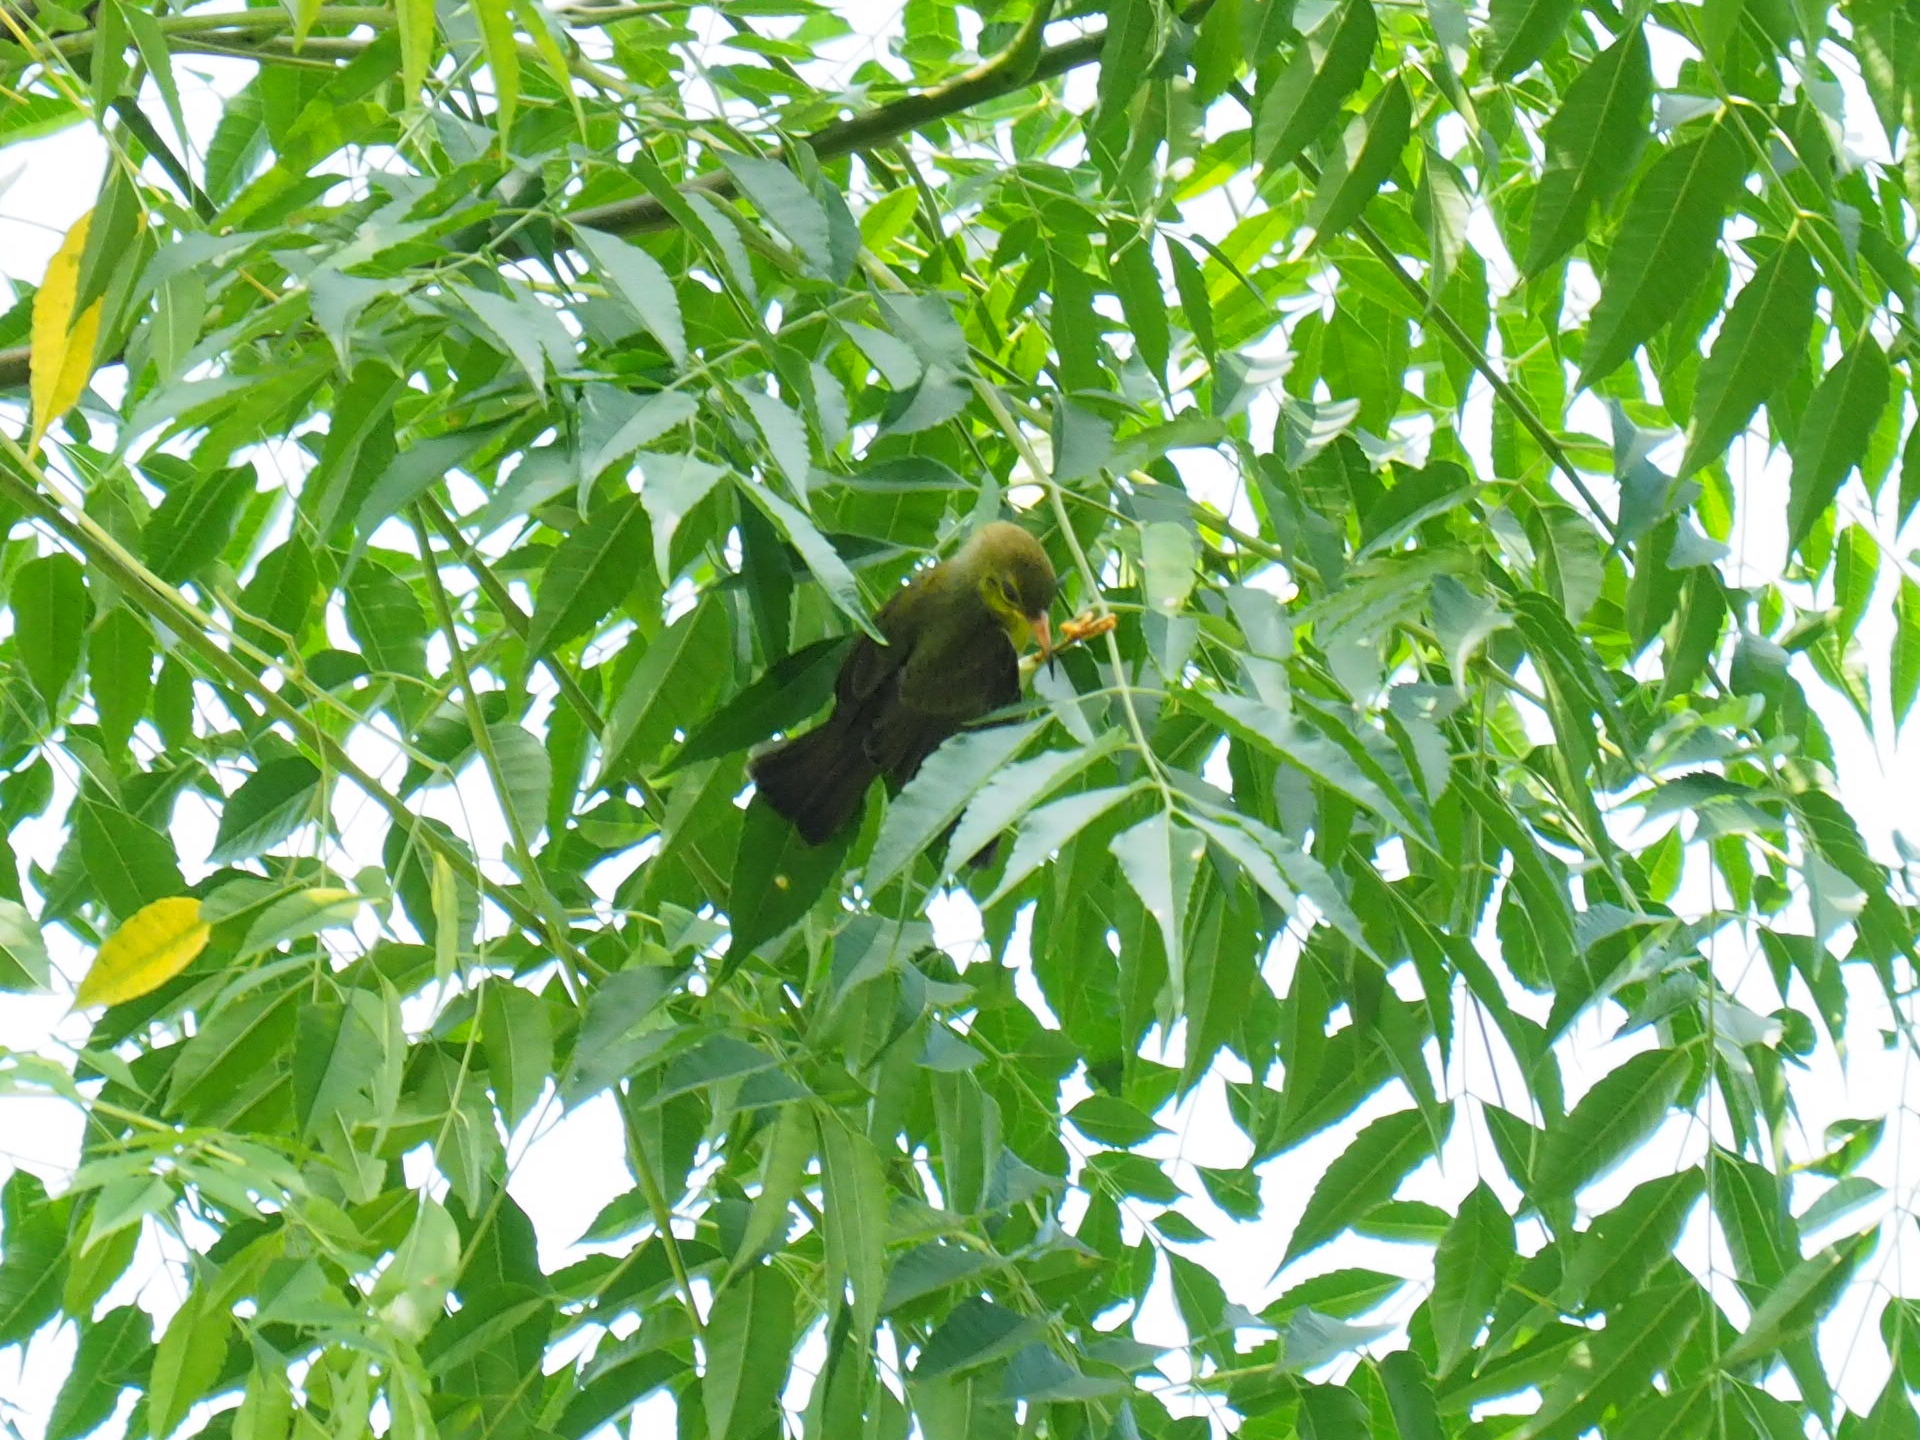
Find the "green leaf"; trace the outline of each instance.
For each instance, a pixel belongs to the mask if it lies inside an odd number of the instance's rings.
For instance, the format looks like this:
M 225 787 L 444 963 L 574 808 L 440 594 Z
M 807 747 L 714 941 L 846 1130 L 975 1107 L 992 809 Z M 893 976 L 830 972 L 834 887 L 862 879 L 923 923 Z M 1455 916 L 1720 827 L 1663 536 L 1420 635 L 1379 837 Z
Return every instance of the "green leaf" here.
M 707 1361 L 701 1384 L 710 1440 L 755 1440 L 775 1422 L 776 1403 L 785 1385 L 795 1333 L 795 1293 L 793 1283 L 780 1266 L 758 1265 L 734 1279 L 716 1298 L 706 1326 Z
M 1686 476 L 1722 453 L 1730 442 L 1746 428 L 1755 410 L 1795 374 L 1804 360 L 1815 311 L 1816 275 L 1805 246 L 1796 237 L 1780 245 L 1739 293 L 1724 318 L 1710 354 L 1702 366 L 1696 388 L 1687 449 L 1678 474 Z
M 62 551 L 27 561 L 15 571 L 9 595 L 14 621 L 14 640 L 27 675 L 51 713 L 59 713 L 59 701 L 80 660 L 91 608 L 80 563 Z
M 1292 1233 L 1281 1263 L 1282 1267 L 1360 1221 L 1368 1211 L 1390 1198 L 1406 1175 L 1433 1154 L 1433 1138 L 1419 1110 L 1392 1113 L 1366 1125 L 1323 1174 Z
M 1013 1352 L 1043 1332 L 1043 1323 L 984 1299 L 971 1297 L 958 1304 L 929 1339 L 914 1366 L 913 1375 L 919 1381 L 965 1372 Z
M 1035 803 L 1117 747 L 1122 739 L 1116 730 L 1098 738 L 1093 744 L 1046 752 L 1026 760 L 1005 764 L 995 771 L 968 804 L 947 848 L 947 865 L 950 870 L 974 856 L 1019 819 Z
M 504 722 L 487 726 L 486 734 L 499 769 L 500 800 L 512 826 L 528 846 L 534 845 L 544 827 L 548 796 L 552 785 L 552 764 L 545 745 L 522 726 Z
M 535 653 L 547 653 L 589 631 L 610 613 L 632 589 L 641 564 L 650 553 L 648 518 L 642 496 L 629 494 L 612 501 L 583 518 L 547 562 L 538 585 L 527 646 Z
M 1432 1385 L 1418 1355 L 1413 1350 L 1400 1350 L 1387 1355 L 1378 1364 L 1399 1440 L 1444 1440 L 1445 1433 L 1442 1427 Z
M 11 899 L 0 898 L 0 990 L 24 993 L 46 991 L 50 981 L 50 964 L 40 929 L 24 906 Z
M 1135 233 L 1117 229 L 1109 234 L 1107 262 L 1110 280 L 1119 299 L 1138 354 L 1151 373 L 1164 384 L 1170 352 L 1170 335 L 1162 280 L 1154 264 L 1150 242 Z
M 386 566 L 363 556 L 350 572 L 345 585 L 345 612 L 348 629 L 359 643 L 373 671 L 389 678 L 402 677 L 417 684 L 427 678 L 425 642 L 429 627 L 425 611 L 411 586 Z
M 255 491 L 256 479 L 252 466 L 241 466 L 192 477 L 171 487 L 144 527 L 143 549 L 148 568 L 171 585 L 189 580 L 220 555 L 231 537 L 238 514 Z
M 833 684 L 851 641 L 850 635 L 824 638 L 785 656 L 695 728 L 664 768 L 670 770 L 741 750 L 780 731 L 793 728 L 822 708 L 833 693 Z
M 804 565 L 822 588 L 829 600 L 859 627 L 881 644 L 886 642 L 872 620 L 856 580 L 843 559 L 804 513 L 762 486 L 742 481 L 739 488 L 764 514 L 786 541 L 798 552 Z
M 1912 710 L 1916 694 L 1920 694 L 1920 584 L 1902 574 L 1895 602 L 1896 630 L 1892 655 L 1891 693 L 1892 717 L 1897 726 Z
M 785 819 L 757 796 L 747 808 L 731 879 L 728 907 L 731 930 L 728 969 L 738 965 L 747 955 L 800 920 L 825 893 L 840 882 L 843 862 L 855 836 L 853 826 L 819 846 L 810 846 Z
M 837 1120 L 830 1120 L 820 1129 L 828 1293 L 837 1298 L 850 1283 L 854 1298 L 854 1333 L 863 1336 L 870 1334 L 880 1309 L 885 1275 L 885 1243 L 888 1231 L 889 1194 L 879 1155 L 865 1134 L 849 1131 Z
M 1579 0 L 1491 0 L 1488 13 L 1492 35 L 1490 73 L 1498 79 L 1509 79 L 1539 60 L 1568 27 L 1579 12 Z
M 651 765 L 672 735 L 672 729 L 706 707 L 730 667 L 731 653 L 727 633 L 727 608 L 710 597 L 677 619 L 645 649 L 610 710 L 601 744 L 602 763 L 596 785 L 631 774 L 636 767 Z
M 307 821 L 324 817 L 319 812 L 320 770 L 304 757 L 294 756 L 268 762 L 242 783 L 224 802 L 209 862 L 217 864 L 255 857 L 279 844 Z
M 1600 296 L 1589 323 L 1581 363 L 1580 384 L 1587 387 L 1612 372 L 1669 320 L 1687 310 L 1699 285 L 1707 276 L 1727 211 L 1737 197 L 1746 174 L 1747 150 L 1736 122 L 1717 123 L 1703 138 L 1673 147 L 1654 162 L 1636 188 L 1608 256 Z
M 1864 335 L 1821 380 L 1809 402 L 1792 450 L 1788 527 L 1790 543 L 1798 550 L 1822 515 L 1828 511 L 1847 475 L 1864 457 L 1873 429 L 1890 398 L 1890 372 L 1886 354 L 1870 335 Z
M 773 161 L 744 154 L 721 153 L 719 158 L 740 189 L 773 227 L 786 237 L 817 275 L 839 278 L 827 216 L 821 204 L 789 169 Z
M 402 1242 L 395 1248 L 391 1263 L 378 1275 L 369 1298 L 378 1315 L 400 1336 L 416 1343 L 440 1320 L 447 1295 L 460 1277 L 461 1243 L 458 1227 L 445 1207 L 438 1201 L 420 1195 L 414 1218 Z
M 311 548 L 305 538 L 298 533 L 262 557 L 240 595 L 240 609 L 253 620 L 242 620 L 238 630 L 247 641 L 275 658 L 288 654 L 307 625 L 320 579 Z
M 292 1060 L 294 1119 L 300 1139 L 309 1140 L 330 1122 L 359 1118 L 346 1113 L 350 1101 L 379 1069 L 384 1055 L 383 1038 L 387 1030 L 380 999 L 368 990 L 348 990 L 345 1002 L 302 1005 Z
M 1629 177 L 1649 135 L 1652 78 L 1648 46 L 1643 29 L 1633 26 L 1590 64 L 1582 67 L 1541 133 L 1548 160 L 1535 191 L 1524 271 L 1539 275 L 1583 238 L 1593 208 L 1609 203 Z
M 1194 876 L 1205 853 L 1205 843 L 1197 833 L 1177 823 L 1170 812 L 1163 810 L 1114 837 L 1110 848 L 1127 880 L 1161 931 L 1168 968 L 1178 988 L 1184 982 L 1184 933 Z
M 1095 1094 L 1076 1103 L 1066 1117 L 1088 1137 L 1101 1144 L 1125 1149 L 1138 1145 L 1158 1134 L 1168 1133 L 1151 1116 L 1116 1096 Z
M 15 1169 L 0 1190 L 0 1236 L 5 1242 L 0 1251 L 0 1346 L 23 1342 L 58 1312 L 68 1264 L 67 1233 L 72 1197 L 50 1200 L 42 1182 L 28 1170 Z
M 1143 583 L 1148 603 L 1162 613 L 1175 614 L 1182 608 L 1196 581 L 1200 555 L 1197 538 L 1187 526 L 1171 521 L 1157 521 L 1142 527 L 1141 536 Z
M 1328 11 L 1306 35 L 1272 85 L 1260 94 L 1254 130 L 1254 153 L 1269 174 L 1290 163 L 1332 120 L 1344 99 L 1358 87 L 1369 71 L 1379 27 L 1370 0 L 1344 0 L 1338 9 Z
M 497 977 L 484 986 L 481 1006 L 482 1030 L 489 1080 L 505 1126 L 510 1133 L 529 1114 L 541 1095 L 553 1068 L 554 1048 L 551 1024 L 546 1003 L 536 994 Z
M 151 695 L 154 651 L 152 633 L 145 619 L 135 610 L 122 605 L 107 612 L 96 625 L 87 643 L 89 688 L 103 738 L 110 749 L 125 748 L 146 709 Z
M 196 1288 L 170 1319 L 157 1344 L 147 1394 L 150 1434 L 169 1437 L 194 1404 L 209 1395 L 222 1370 L 234 1319 L 206 1288 Z
M 1794 1264 L 1754 1307 L 1745 1330 L 1731 1348 L 1724 1352 L 1723 1363 L 1730 1367 L 1742 1367 L 1759 1358 L 1773 1354 L 1809 1332 L 1833 1297 L 1836 1285 L 1855 1267 L 1876 1239 L 1870 1234 L 1846 1239 Z
M 1607 1409 L 1632 1403 L 1652 1391 L 1654 1376 L 1665 1368 L 1707 1309 L 1706 1298 L 1697 1283 L 1690 1278 L 1644 1289 L 1611 1316 L 1587 1344 L 1574 1350 L 1543 1391 L 1540 1407 L 1524 1431 L 1530 1435 L 1553 1434 L 1576 1435 L 1590 1430 Z
M 123 1388 L 138 1384 L 141 1373 L 150 1368 L 153 1345 L 151 1318 L 138 1305 L 128 1304 L 113 1309 L 96 1321 L 83 1321 L 74 1357 L 47 1420 L 46 1440 L 75 1440 L 98 1429 L 112 1414 Z
M 983 903 L 983 907 L 991 907 L 1102 814 L 1135 792 L 1131 786 L 1115 786 L 1069 795 L 1033 810 L 1023 819 L 1010 857 L 996 890 Z
M 95 800 L 82 800 L 76 807 L 71 838 L 84 858 L 86 871 L 100 900 L 117 919 L 124 919 L 151 902 L 182 893 L 186 888 L 169 841 L 147 824 L 116 807 Z
M 266 907 L 249 925 L 235 949 L 234 959 L 242 960 L 327 929 L 350 924 L 358 914 L 364 899 L 356 893 L 333 887 L 311 887 L 282 897 Z
M 471 430 L 458 430 L 444 436 L 430 436 L 400 451 L 372 484 L 353 519 L 353 532 L 363 544 L 388 516 L 398 514 L 447 477 L 447 472 L 460 468 L 498 439 L 504 427 L 492 424 Z
M 663 584 L 675 577 L 670 557 L 672 541 L 679 525 L 728 473 L 724 469 L 685 455 L 643 454 L 638 462 L 644 478 L 641 494 L 652 527 L 655 562 Z
M 1481 1328 L 1503 1290 L 1516 1256 L 1513 1220 L 1483 1181 L 1465 1198 L 1437 1248 L 1434 1261 L 1434 1288 L 1428 1302 L 1441 1375 L 1451 1371 L 1475 1346 Z
M 1530 1194 L 1542 1202 L 1569 1200 L 1581 1188 L 1624 1158 L 1661 1123 L 1676 1099 L 1693 1062 L 1683 1050 L 1651 1050 L 1632 1057 L 1595 1083 L 1561 1125 L 1551 1128 L 1531 1177 Z
M 962 812 L 997 772 L 1039 732 L 1043 720 L 1014 725 L 999 725 L 959 733 L 949 738 L 924 762 L 915 776 L 889 805 L 866 866 L 863 882 L 869 893 L 876 893 L 910 866 Z
M 817 1134 L 812 1111 L 802 1104 L 781 1106 L 769 1130 L 760 1176 L 760 1187 L 726 1279 L 784 1240 L 791 1222 L 790 1207 L 804 1181 L 808 1162 L 815 1150 Z
M 1347 124 L 1340 147 L 1324 170 L 1305 220 L 1314 231 L 1316 243 L 1341 232 L 1358 219 L 1365 206 L 1395 172 L 1410 135 L 1412 115 L 1411 99 L 1401 77 L 1396 74 L 1381 90 L 1365 113 Z
M 1581 1234 L 1564 1271 L 1559 1295 L 1568 1308 L 1598 1308 L 1611 1311 L 1633 1294 L 1656 1266 L 1672 1253 L 1683 1225 L 1703 1192 L 1704 1173 L 1696 1168 L 1639 1184 L 1619 1205 L 1601 1215 Z
M 689 357 L 680 304 L 671 279 L 664 268 L 646 250 L 589 227 L 574 227 L 573 236 L 588 256 L 603 282 L 648 330 L 678 368 L 684 368 Z

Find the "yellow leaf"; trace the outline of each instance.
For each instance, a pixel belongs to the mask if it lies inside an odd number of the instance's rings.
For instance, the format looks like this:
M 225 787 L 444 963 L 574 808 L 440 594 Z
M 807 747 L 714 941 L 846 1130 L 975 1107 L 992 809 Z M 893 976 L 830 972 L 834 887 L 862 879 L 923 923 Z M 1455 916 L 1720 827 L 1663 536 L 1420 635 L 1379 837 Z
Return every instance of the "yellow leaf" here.
M 78 990 L 75 1005 L 118 1004 L 145 995 L 179 974 L 202 951 L 212 927 L 201 918 L 200 900 L 183 895 L 154 901 L 127 919 L 102 945 Z
M 33 417 L 28 448 L 29 457 L 35 454 L 52 422 L 78 402 L 91 375 L 104 298 L 96 299 L 76 320 L 73 311 L 78 288 L 79 270 L 93 214 L 91 210 L 77 220 L 52 258 L 34 304 L 31 335 L 30 390 Z

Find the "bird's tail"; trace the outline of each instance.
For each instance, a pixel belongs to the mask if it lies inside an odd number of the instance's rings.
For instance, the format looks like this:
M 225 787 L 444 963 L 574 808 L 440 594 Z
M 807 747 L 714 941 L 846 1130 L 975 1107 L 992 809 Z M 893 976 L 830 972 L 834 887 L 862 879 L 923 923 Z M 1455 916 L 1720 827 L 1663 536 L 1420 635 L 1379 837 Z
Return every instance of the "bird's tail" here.
M 812 731 L 775 746 L 749 761 L 748 771 L 762 797 L 812 845 L 821 844 L 851 823 L 861 808 L 867 789 L 880 772 L 865 755 L 857 737 L 830 719 Z

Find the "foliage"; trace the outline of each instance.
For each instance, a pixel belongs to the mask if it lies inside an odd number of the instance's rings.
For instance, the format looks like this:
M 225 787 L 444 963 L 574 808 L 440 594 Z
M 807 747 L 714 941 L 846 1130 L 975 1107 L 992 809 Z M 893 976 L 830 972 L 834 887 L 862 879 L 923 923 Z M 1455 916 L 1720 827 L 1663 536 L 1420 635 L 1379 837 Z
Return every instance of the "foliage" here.
M 1915 1435 L 1913 1303 L 1878 1287 L 1905 1211 L 1880 1114 L 1814 1139 L 1797 1129 L 1809 1079 L 1913 1043 L 1914 895 L 1836 797 L 1836 716 L 1888 742 L 1920 689 L 1920 582 L 1894 540 L 1920 494 L 1912 319 L 1920 17 L 1910 0 L 1700 6 L 1120 0 L 1070 13 L 912 0 L 884 58 L 813 0 L 547 8 L 536 0 L 225 7 L 37 3 L 6 11 L 0 144 L 91 124 L 112 150 L 106 183 L 40 289 L 0 315 L 0 378 L 22 392 L 0 441 L 8 637 L 0 646 L 0 818 L 49 822 L 62 848 L 0 864 L 0 985 L 47 985 L 50 957 L 99 948 L 81 1000 L 111 1000 L 74 1057 L 0 1056 L 6 1091 L 63 1095 L 88 1116 L 81 1165 L 53 1194 L 17 1170 L 0 1222 L 0 1345 L 70 1321 L 78 1338 L 48 1440 L 87 1434 L 133 1390 L 133 1435 L 583 1437 L 641 1407 L 688 1437 L 1115 1437 L 1276 1436 Z M 1013 510 L 1048 544 L 1070 609 L 1115 612 L 1119 626 L 1040 672 L 1017 723 L 959 738 L 842 843 L 812 852 L 742 796 L 745 750 L 822 707 L 847 636 L 928 555 Z M 570 1264 L 544 1267 L 507 1175 L 534 1137 L 593 1105 L 617 1110 L 631 1177 Z M 1844 1405 L 1814 1333 L 1843 1304 L 1870 1304 L 1895 1365 L 1878 1400 Z M 183 1283 L 159 1327 L 119 1286 L 141 1235 L 173 1237 Z M 246 61 L 207 134 L 184 105 L 205 54 Z M 985 869 L 958 860 L 1010 831 Z

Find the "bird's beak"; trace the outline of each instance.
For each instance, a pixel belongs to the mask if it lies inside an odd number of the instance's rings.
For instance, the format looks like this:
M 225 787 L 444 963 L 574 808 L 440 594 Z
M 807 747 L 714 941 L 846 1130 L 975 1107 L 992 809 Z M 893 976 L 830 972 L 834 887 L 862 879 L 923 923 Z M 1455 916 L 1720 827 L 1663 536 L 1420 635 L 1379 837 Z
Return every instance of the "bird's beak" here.
M 1032 627 L 1037 643 L 1039 654 L 1042 661 L 1051 665 L 1054 651 L 1049 618 L 1044 612 L 1031 618 Z

